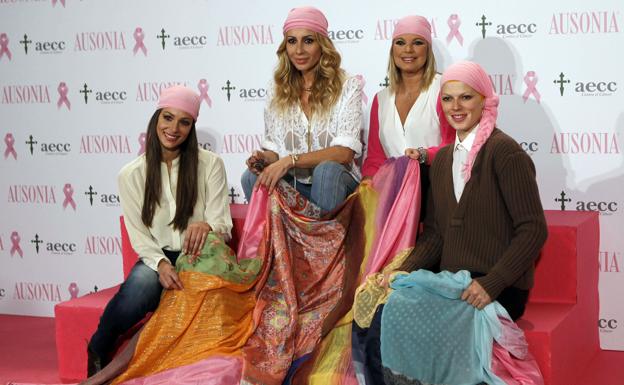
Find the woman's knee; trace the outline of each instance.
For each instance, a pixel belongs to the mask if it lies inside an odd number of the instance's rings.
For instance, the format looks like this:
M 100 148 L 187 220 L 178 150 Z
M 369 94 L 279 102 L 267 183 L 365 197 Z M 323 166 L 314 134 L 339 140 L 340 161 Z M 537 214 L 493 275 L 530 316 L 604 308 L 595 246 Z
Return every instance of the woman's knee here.
M 119 292 L 120 295 L 126 298 L 130 301 L 139 301 L 143 298 L 156 296 L 160 296 L 162 289 L 157 272 L 153 270 L 141 262 L 138 262 L 131 271 L 128 277 L 122 285 Z
M 313 171 L 313 184 L 318 183 L 338 183 L 346 172 L 347 172 L 345 166 L 340 163 L 333 161 L 323 161 L 316 166 Z
M 334 161 L 326 160 L 327 161 L 323 161 L 317 165 L 314 169 L 314 173 L 320 172 L 323 173 L 332 172 L 336 172 L 338 173 L 346 171 L 346 169 L 344 165 L 338 162 Z
M 256 183 L 257 175 L 252 172 L 248 169 L 246 169 L 242 175 L 241 178 L 241 185 L 246 198 L 249 201 L 251 198 L 253 187 Z

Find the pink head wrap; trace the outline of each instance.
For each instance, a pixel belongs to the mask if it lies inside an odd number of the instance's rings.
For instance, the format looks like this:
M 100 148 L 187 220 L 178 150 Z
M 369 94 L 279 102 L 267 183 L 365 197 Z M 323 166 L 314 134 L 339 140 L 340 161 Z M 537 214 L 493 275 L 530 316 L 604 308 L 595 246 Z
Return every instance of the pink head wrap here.
M 472 166 L 480 149 L 490 136 L 495 127 L 498 111 L 499 97 L 495 92 L 489 77 L 484 70 L 479 64 L 468 61 L 461 61 L 448 67 L 442 76 L 441 83 L 441 88 L 447 81 L 460 81 L 470 86 L 484 97 L 484 106 L 476 137 L 472 147 L 468 155 L 467 162 L 464 169 L 464 178 L 466 182 L 470 179 Z
M 328 22 L 325 16 L 321 11 L 314 7 L 309 6 L 305 6 L 291 9 L 283 25 L 283 31 L 284 35 L 288 31 L 297 28 L 305 28 L 316 32 L 328 38 Z
M 157 106 L 159 109 L 169 107 L 179 109 L 191 115 L 196 122 L 199 112 L 201 100 L 199 95 L 188 87 L 177 85 L 161 90 L 160 97 Z
M 407 16 L 400 19 L 395 26 L 392 38 L 395 38 L 401 35 L 406 34 L 414 34 L 420 36 L 426 40 L 430 45 L 432 41 L 431 32 L 431 26 L 427 19 L 421 16 L 411 15 L 412 16 Z

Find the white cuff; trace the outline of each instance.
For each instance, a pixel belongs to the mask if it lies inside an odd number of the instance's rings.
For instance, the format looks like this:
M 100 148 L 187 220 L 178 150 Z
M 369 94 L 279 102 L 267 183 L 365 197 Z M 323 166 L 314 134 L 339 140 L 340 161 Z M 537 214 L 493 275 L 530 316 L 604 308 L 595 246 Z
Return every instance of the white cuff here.
M 263 140 L 261 144 L 261 148 L 263 149 L 272 151 L 279 155 L 279 150 L 278 146 L 274 143 L 270 141 L 266 140 Z
M 362 147 L 362 143 L 358 140 L 348 136 L 338 136 L 331 141 L 330 146 L 341 146 L 346 147 L 352 149 L 355 153 L 355 159 L 361 156 Z

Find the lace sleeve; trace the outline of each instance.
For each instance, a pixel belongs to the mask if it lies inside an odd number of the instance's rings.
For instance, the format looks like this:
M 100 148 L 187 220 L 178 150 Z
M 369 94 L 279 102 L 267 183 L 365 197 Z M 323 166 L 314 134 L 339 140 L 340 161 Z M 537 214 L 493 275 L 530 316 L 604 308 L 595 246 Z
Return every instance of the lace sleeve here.
M 263 149 L 272 151 L 279 154 L 279 134 L 277 131 L 278 128 L 276 123 L 277 121 L 275 114 L 276 112 L 271 108 L 271 104 L 273 95 L 273 88 L 274 86 L 272 82 L 267 88 L 267 93 L 266 104 L 264 110 L 264 123 L 265 127 L 264 136 L 261 145 Z
M 362 146 L 360 139 L 360 132 L 362 124 L 362 85 L 359 79 L 355 77 L 351 77 L 344 83 L 341 99 L 341 106 L 335 117 L 337 124 L 336 137 L 331 141 L 330 146 L 335 146 L 337 145 L 347 147 L 354 151 L 356 157 L 361 156 Z

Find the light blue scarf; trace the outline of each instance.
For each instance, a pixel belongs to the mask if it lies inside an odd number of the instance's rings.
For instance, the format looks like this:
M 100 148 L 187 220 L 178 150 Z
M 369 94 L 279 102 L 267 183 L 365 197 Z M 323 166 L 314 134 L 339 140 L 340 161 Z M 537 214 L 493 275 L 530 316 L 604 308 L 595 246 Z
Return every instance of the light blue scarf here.
M 382 314 L 381 331 L 381 349 L 383 366 L 400 375 L 429 384 L 462 385 L 472 385 L 483 382 L 493 385 L 506 385 L 491 370 L 493 340 L 501 338 L 502 326 L 498 316 L 510 318 L 506 310 L 497 302 L 493 302 L 480 311 L 459 298 L 471 282 L 470 272 L 463 270 L 454 274 L 446 271 L 436 274 L 426 270 L 419 270 L 409 274 L 398 276 L 390 285 L 395 291 L 391 294 Z

